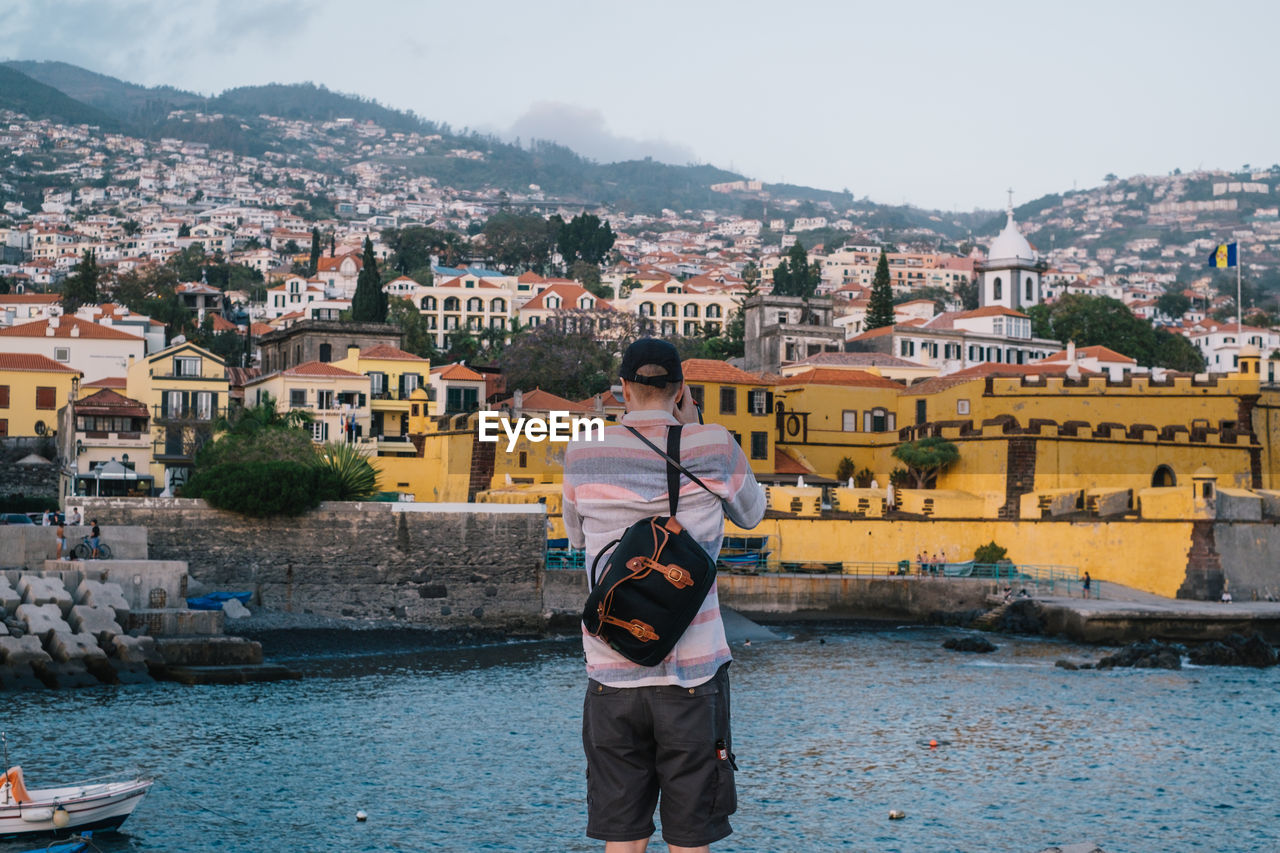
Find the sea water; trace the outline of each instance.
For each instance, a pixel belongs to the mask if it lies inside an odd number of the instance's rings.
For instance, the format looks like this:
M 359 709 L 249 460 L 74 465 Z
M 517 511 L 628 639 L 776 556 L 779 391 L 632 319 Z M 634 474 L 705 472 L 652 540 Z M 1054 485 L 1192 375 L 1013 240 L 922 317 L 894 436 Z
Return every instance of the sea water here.
M 939 646 L 955 629 L 791 625 L 786 639 L 737 648 L 731 672 L 739 796 L 734 835 L 713 847 L 717 851 L 1037 851 L 1054 844 L 1094 841 L 1108 851 L 1280 851 L 1277 739 L 1280 734 L 1280 669 L 1198 668 L 1163 670 L 1068 671 L 1053 665 L 1060 658 L 1094 659 L 1101 650 L 1045 640 L 994 636 L 998 651 L 985 655 L 955 653 Z M 94 839 L 101 851 L 213 851 L 572 851 L 601 849 L 586 838 L 579 718 L 585 682 L 579 642 L 575 638 L 480 647 L 433 648 L 418 634 L 298 633 L 264 637 L 269 657 L 305 672 L 304 680 L 235 686 L 150 685 L 0 694 L 0 727 L 9 733 L 10 762 L 24 765 L 30 785 L 60 783 L 136 766 L 158 777 L 152 792 L 120 831 Z M 0 853 L 34 848 L 34 844 L 0 843 Z

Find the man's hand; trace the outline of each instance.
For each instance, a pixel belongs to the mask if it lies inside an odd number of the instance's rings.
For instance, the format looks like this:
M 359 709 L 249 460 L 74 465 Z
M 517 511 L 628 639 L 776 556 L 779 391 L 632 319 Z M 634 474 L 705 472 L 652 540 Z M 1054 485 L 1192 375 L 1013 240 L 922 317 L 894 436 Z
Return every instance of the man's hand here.
M 673 414 L 679 423 L 684 424 L 700 423 L 701 419 L 698 409 L 693 400 L 693 396 L 686 387 L 681 390 L 679 401 L 673 409 Z

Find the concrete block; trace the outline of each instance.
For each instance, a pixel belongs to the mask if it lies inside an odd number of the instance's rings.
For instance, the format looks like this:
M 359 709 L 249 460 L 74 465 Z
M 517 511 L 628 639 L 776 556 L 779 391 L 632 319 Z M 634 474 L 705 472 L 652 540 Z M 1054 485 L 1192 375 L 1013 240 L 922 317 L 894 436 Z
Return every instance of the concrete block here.
M 115 611 L 117 618 L 124 618 L 131 608 L 124 595 L 122 587 L 117 583 L 85 579 L 79 585 L 76 591 L 76 599 L 79 604 L 97 607 L 107 607 Z
M 7 614 L 13 614 L 18 606 L 21 602 L 21 596 L 14 588 L 7 577 L 0 573 L 0 610 Z
M 116 619 L 115 612 L 112 608 L 104 606 L 77 605 L 72 608 L 69 623 L 78 633 L 89 634 L 103 641 L 124 633 Z
M 2 622 L 0 622 L 0 636 L 8 636 L 9 630 L 7 626 Z
M 33 663 L 31 668 L 39 680 L 51 689 L 95 686 L 101 681 L 90 673 L 84 660 L 54 661 L 50 660 L 45 662 Z M 101 663 L 106 664 L 105 658 Z
M 119 635 L 112 638 L 110 647 L 115 658 L 125 663 L 133 664 L 160 663 L 164 660 L 157 649 L 155 639 L 149 636 L 137 637 L 125 635 Z
M 237 599 L 230 599 L 223 603 L 222 609 L 226 618 L 235 619 L 243 618 L 250 615 L 249 609 Z
M 46 642 L 46 649 L 55 662 L 63 662 L 75 660 L 82 661 L 87 661 L 94 658 L 105 659 L 107 654 L 100 648 L 96 639 L 93 635 L 86 633 L 74 633 L 54 632 Z
M 39 604 L 40 605 L 24 603 L 17 608 L 17 617 L 25 623 L 28 634 L 34 635 L 43 639 L 49 634 L 56 631 L 71 633 L 71 627 L 62 617 L 63 612 L 57 603 Z
M 43 648 L 40 638 L 28 635 L 20 638 L 12 637 L 0 637 L 0 662 L 12 668 L 28 666 L 34 663 L 51 661 L 51 657 Z
M 151 636 L 199 636 L 222 635 L 224 616 L 223 611 L 153 610 L 149 609 L 139 610 L 135 609 L 131 611 L 126 621 L 126 627 L 130 633 L 140 630 Z
M 56 604 L 64 615 L 68 613 L 73 603 L 72 597 L 60 578 L 28 574 L 20 576 L 18 588 L 24 604 L 37 605 Z

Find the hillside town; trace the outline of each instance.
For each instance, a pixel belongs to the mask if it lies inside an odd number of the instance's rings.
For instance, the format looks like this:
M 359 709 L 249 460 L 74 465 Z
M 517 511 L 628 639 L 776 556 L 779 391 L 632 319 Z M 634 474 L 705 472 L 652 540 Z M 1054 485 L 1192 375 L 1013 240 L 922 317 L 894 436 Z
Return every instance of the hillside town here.
M 1093 504 L 1136 512 L 1135 490 L 1183 483 L 1210 460 L 1222 489 L 1262 489 L 1276 476 L 1266 411 L 1280 337 L 1255 288 L 1242 325 L 1236 325 L 1233 270 L 1207 270 L 1206 258 L 1229 239 L 1253 283 L 1264 280 L 1280 247 L 1272 171 L 1252 172 L 1246 182 L 1215 174 L 1132 179 L 1014 209 L 1011 193 L 996 234 L 987 238 L 862 227 L 859 209 L 770 196 L 757 181 L 713 185 L 712 192 L 761 211 L 759 218 L 720 210 L 638 212 L 552 198 L 533 185 L 524 193 L 460 190 L 402 167 L 443 139 L 349 120 L 314 122 L 259 117 L 294 146 L 256 158 L 170 137 L 153 141 L 5 113 L 0 145 L 8 195 L 20 194 L 14 180 L 40 187 L 39 202 L 5 201 L 0 272 L 0 436 L 30 439 L 55 468 L 57 495 L 181 495 L 203 447 L 243 411 L 263 407 L 298 415 L 315 445 L 352 444 L 370 459 L 385 494 L 421 500 L 497 499 L 510 488 L 539 496 L 559 478 L 559 450 L 526 442 L 507 455 L 476 444 L 476 412 L 571 414 L 616 419 L 622 410 L 609 359 L 627 338 L 650 333 L 679 343 L 691 387 L 708 418 L 726 426 L 748 451 L 756 477 L 780 490 L 843 487 L 869 511 L 957 512 L 1007 518 L 1056 504 L 1057 494 L 1102 489 Z M 1125 475 L 1102 475 L 1098 461 L 1041 460 L 1030 481 L 1016 481 L 1013 443 L 1007 464 L 959 466 L 917 477 L 920 498 L 893 448 L 933 434 L 992 448 L 991 424 L 1004 437 L 1050 424 L 1062 441 L 1127 442 L 1138 463 Z M 1115 340 L 1079 340 L 1067 309 L 1106 318 Z M 1028 415 L 1018 401 L 1047 383 L 1059 390 L 1061 413 Z M 1248 227 L 1216 228 L 1214 217 L 1248 204 Z M 1175 402 L 1190 388 L 1199 389 L 1206 411 L 1182 411 Z M 1101 392 L 1115 398 L 1116 413 L 1102 416 L 1088 400 Z M 1158 238 L 1115 238 L 1138 221 Z M 447 149 L 444 157 L 485 158 L 485 150 Z M 195 123 L 224 117 L 180 113 L 170 117 Z M 571 338 L 603 357 L 598 369 Z M 1140 384 L 1147 400 L 1125 402 Z

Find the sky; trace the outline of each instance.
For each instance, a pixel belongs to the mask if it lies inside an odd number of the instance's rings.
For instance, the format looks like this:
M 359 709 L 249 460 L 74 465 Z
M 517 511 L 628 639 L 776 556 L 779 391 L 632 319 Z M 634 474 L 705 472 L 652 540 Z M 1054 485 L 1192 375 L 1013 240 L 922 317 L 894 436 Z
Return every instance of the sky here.
M 143 85 L 168 84 L 210 95 L 235 86 L 310 81 L 463 128 L 514 138 L 553 138 L 600 162 L 648 156 L 673 163 L 710 163 L 757 179 L 848 191 L 877 202 L 961 211 L 1002 208 L 1012 187 L 1015 202 L 1102 183 L 1104 176 L 1269 166 L 1280 161 L 1280 109 L 1276 108 L 1275 34 L 1280 31 L 1280 4 L 1270 0 L 1206 3 L 1136 0 L 1032 2 L 934 2 L 649 0 L 643 3 L 518 0 L 503 2 L 236 0 L 0 0 L 0 59 L 62 60 Z

